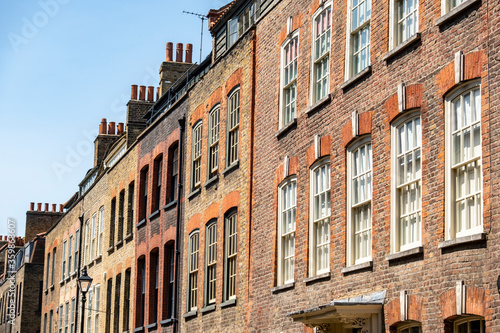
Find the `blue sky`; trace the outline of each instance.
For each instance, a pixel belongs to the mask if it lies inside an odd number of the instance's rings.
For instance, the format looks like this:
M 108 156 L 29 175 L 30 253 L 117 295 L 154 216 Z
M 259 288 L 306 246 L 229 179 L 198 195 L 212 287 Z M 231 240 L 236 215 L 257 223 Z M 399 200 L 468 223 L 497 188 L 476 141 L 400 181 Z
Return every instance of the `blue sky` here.
M 130 97 L 130 84 L 158 86 L 158 70 L 165 57 L 165 44 L 169 42 L 178 43 L 193 43 L 193 61 L 199 61 L 201 20 L 194 16 L 183 14 L 184 10 L 206 15 L 211 8 L 220 8 L 230 0 L 194 0 L 178 1 L 166 0 L 122 1 L 68 0 L 2 0 L 0 4 L 0 235 L 7 235 L 7 219 L 17 219 L 17 234 L 23 236 L 26 213 L 30 203 L 64 203 L 75 193 L 87 170 L 93 166 L 93 140 L 97 134 L 101 117 L 116 122 L 125 122 L 126 103 Z M 212 41 L 204 20 L 203 59 L 210 51 Z

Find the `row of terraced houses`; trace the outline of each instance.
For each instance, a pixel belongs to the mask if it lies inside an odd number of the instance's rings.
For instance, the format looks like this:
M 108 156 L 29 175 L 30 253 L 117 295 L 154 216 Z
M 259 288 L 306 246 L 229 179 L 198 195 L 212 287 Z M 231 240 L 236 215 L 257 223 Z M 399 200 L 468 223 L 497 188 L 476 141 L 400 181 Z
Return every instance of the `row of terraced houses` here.
M 79 190 L 60 208 L 32 204 L 27 214 L 26 239 L 17 239 L 15 310 L 10 305 L 7 252 L 9 247 L 4 238 L 0 250 L 0 332 L 86 333 L 157 332 L 258 332 L 413 333 L 430 332 L 491 333 L 500 331 L 500 219 L 499 187 L 500 123 L 494 114 L 499 111 L 500 75 L 500 3 L 495 0 L 236 0 L 207 14 L 213 39 L 211 55 L 199 64 L 192 64 L 192 45 L 168 43 L 158 88 L 132 85 L 131 98 L 126 107 L 126 123 L 101 121 L 95 142 L 94 165 L 79 185 Z M 93 281 L 83 310 L 77 280 L 84 267 Z M 12 312 L 19 324 L 10 325 Z

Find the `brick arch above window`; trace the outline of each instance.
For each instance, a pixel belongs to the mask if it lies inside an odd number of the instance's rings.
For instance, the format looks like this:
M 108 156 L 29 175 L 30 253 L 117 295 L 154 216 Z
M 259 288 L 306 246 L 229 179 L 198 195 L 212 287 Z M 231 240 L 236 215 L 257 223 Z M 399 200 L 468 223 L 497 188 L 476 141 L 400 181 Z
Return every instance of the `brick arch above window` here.
M 217 103 L 218 105 L 221 101 L 222 92 L 222 88 L 220 87 L 219 87 L 213 91 L 211 95 L 205 103 L 205 111 L 208 112 L 212 110 Z
M 385 111 L 387 115 L 389 124 L 403 112 L 412 109 L 421 108 L 422 104 L 423 88 L 423 84 L 414 84 L 404 87 L 404 100 L 400 104 L 398 93 L 395 94 L 388 98 L 384 105 Z
M 342 138 L 344 147 L 347 147 L 351 142 L 360 137 L 367 134 L 371 134 L 372 128 L 372 119 L 373 111 L 369 111 L 358 114 L 357 135 L 353 131 L 353 123 L 351 118 L 348 123 L 345 124 L 342 130 Z
M 285 179 L 292 175 L 296 175 L 298 171 L 298 164 L 299 160 L 297 156 L 293 157 L 290 157 L 288 161 L 288 170 L 285 169 L 287 168 L 286 157 L 283 161 L 279 166 L 276 171 L 276 183 L 277 185 L 282 183 Z
M 217 218 L 219 214 L 219 204 L 217 203 L 213 203 L 208 207 L 207 207 L 203 214 L 202 222 L 203 220 L 205 223 L 213 219 L 217 219 Z
M 240 192 L 238 191 L 235 191 L 231 192 L 223 199 L 221 207 L 222 211 L 225 215 L 231 209 L 239 207 L 240 201 Z
M 457 63 L 458 57 L 454 61 L 450 63 L 439 72 L 436 77 L 436 83 L 439 89 L 440 96 L 443 96 L 452 89 L 465 81 L 480 78 L 484 67 L 486 66 L 487 60 L 482 50 L 478 51 L 465 54 L 461 60 L 462 64 L 461 65 Z M 463 78 L 457 78 L 457 71 L 462 71 Z
M 194 230 L 197 229 L 199 229 L 201 225 L 201 214 L 194 214 L 188 221 L 186 226 L 187 228 L 186 230 L 188 235 L 189 234 Z
M 205 109 L 205 105 L 203 104 L 201 105 L 199 105 L 191 115 L 189 120 L 190 124 L 190 126 L 194 127 L 197 122 L 202 120 Z
M 459 280 L 456 286 L 441 294 L 440 298 L 441 312 L 443 321 L 448 320 L 453 320 L 458 316 L 466 314 L 469 315 L 475 315 L 484 317 L 489 304 L 486 299 L 485 290 L 480 288 L 469 286 L 461 285 Z M 463 293 L 465 293 L 465 298 L 464 300 Z M 458 289 L 459 293 L 456 293 Z
M 279 40 L 278 45 L 282 45 L 287 38 L 289 34 L 293 33 L 295 31 L 300 28 L 303 24 L 303 14 L 301 13 L 292 17 L 292 26 L 290 30 L 289 31 L 288 23 L 288 19 L 286 22 L 284 26 L 279 35 Z
M 330 155 L 331 138 L 330 134 L 319 138 L 319 143 L 318 148 L 317 148 L 316 148 L 316 144 L 315 142 L 306 150 L 307 165 L 309 169 L 315 162 L 324 157 Z M 319 149 L 318 150 L 319 156 L 317 156 L 316 151 L 316 149 Z
M 225 94 L 228 95 L 237 87 L 235 86 L 241 86 L 242 80 L 243 71 L 241 67 L 233 72 L 229 78 L 226 82 L 224 87 L 225 91 Z
M 401 304 L 402 297 L 397 297 L 392 300 L 385 305 L 386 321 L 386 326 L 391 328 L 391 332 L 400 324 L 408 321 L 423 322 L 423 311 L 424 297 L 415 294 L 409 295 L 404 294 L 403 301 L 407 304 Z M 406 319 L 401 317 L 402 312 Z

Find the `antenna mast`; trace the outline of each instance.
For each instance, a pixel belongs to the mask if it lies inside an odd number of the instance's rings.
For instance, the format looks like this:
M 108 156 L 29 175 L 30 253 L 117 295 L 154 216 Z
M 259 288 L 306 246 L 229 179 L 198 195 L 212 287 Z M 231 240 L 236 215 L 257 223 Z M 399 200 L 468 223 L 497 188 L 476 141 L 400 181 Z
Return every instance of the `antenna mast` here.
M 183 11 L 184 14 L 188 14 L 196 16 L 201 19 L 201 33 L 200 50 L 200 64 L 202 60 L 202 52 L 203 34 L 203 23 L 206 18 L 207 20 L 207 17 L 208 16 L 197 13 L 187 11 Z

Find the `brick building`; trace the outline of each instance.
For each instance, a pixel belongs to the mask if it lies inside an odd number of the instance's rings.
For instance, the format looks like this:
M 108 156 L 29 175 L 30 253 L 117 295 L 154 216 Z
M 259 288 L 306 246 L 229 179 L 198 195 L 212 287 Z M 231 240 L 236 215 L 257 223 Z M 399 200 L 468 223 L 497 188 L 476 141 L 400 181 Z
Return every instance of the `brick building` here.
M 491 1 L 380 1 L 376 0 L 318 1 L 280 1 L 256 23 L 256 79 L 254 197 L 251 246 L 249 331 L 302 332 L 308 326 L 324 332 L 495 332 L 499 330 L 500 299 L 495 284 L 499 275 L 497 205 L 496 164 L 491 162 L 499 159 L 495 135 L 499 130 L 492 113 L 498 110 L 497 54 L 498 42 L 499 3 Z
M 147 120 L 148 127 L 137 138 L 138 155 L 136 168 L 138 181 L 135 208 L 138 223 L 132 227 L 136 230 L 135 253 L 136 269 L 135 274 L 134 325 L 134 331 L 163 332 L 174 332 L 178 326 L 180 285 L 177 283 L 182 267 L 179 257 L 182 240 L 177 241 L 183 216 L 182 212 L 184 193 L 182 186 L 185 145 L 185 119 L 188 109 L 188 89 L 203 73 L 203 69 L 191 63 L 192 53 L 192 44 L 186 44 L 186 57 L 184 61 L 183 44 L 177 44 L 175 62 L 173 56 L 173 43 L 167 43 L 166 60 L 161 64 L 159 91 L 161 97 L 149 108 L 144 110 L 143 119 Z

